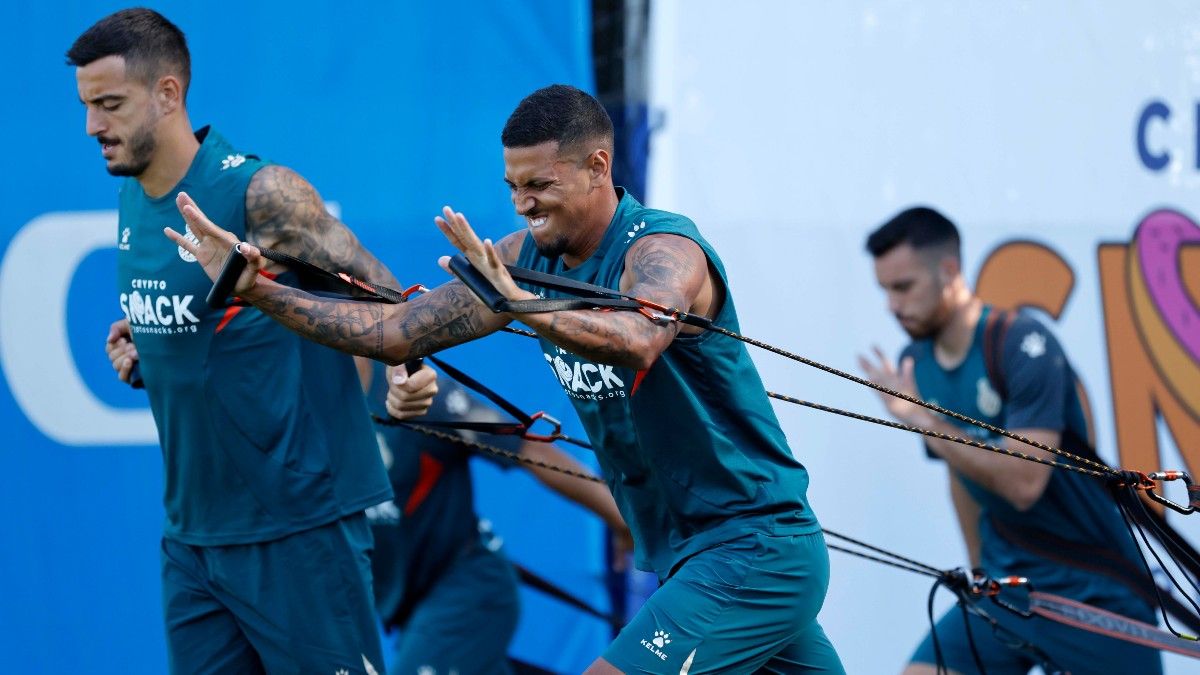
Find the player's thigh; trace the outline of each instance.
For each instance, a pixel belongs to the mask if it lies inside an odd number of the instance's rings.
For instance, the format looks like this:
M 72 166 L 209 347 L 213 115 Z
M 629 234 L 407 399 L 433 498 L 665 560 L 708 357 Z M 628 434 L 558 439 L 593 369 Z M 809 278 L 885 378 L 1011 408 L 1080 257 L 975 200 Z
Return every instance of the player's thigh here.
M 256 652 L 242 631 L 233 613 L 220 603 L 207 586 L 202 568 L 191 547 L 163 539 L 161 556 L 162 570 L 162 594 L 169 672 L 183 674 L 264 673 L 263 667 Z
M 510 673 L 506 652 L 517 625 L 519 610 L 516 575 L 508 561 L 498 554 L 481 548 L 457 559 L 439 578 L 414 611 L 397 640 L 391 667 L 392 673 L 438 672 L 478 673 L 482 675 L 497 675 Z
M 752 533 L 694 555 L 653 595 L 603 654 L 603 661 L 626 673 L 706 673 L 755 672 L 812 625 L 825 596 L 828 580 L 828 556 L 820 533 L 778 537 Z
M 357 514 L 332 523 L 260 544 L 211 548 L 211 568 L 222 589 L 221 600 L 232 609 L 269 673 L 347 672 L 352 673 L 382 672 L 383 660 L 371 585 L 370 552 L 374 542 L 364 516 Z
M 820 674 L 825 675 L 845 675 L 845 671 L 836 650 L 818 622 L 814 620 L 809 626 L 796 635 L 790 643 L 770 658 L 766 664 L 756 672 L 760 675 Z

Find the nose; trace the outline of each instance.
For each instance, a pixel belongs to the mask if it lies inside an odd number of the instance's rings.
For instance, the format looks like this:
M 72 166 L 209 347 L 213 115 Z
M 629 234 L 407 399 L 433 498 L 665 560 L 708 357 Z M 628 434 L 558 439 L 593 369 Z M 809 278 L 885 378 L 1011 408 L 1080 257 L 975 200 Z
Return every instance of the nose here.
M 100 135 L 106 128 L 103 117 L 102 112 L 92 106 L 88 106 L 86 110 L 86 121 L 85 130 L 88 136 L 96 137 Z
M 888 301 L 888 309 L 893 315 L 899 315 L 902 303 L 899 294 L 895 293 L 888 293 L 887 297 Z
M 536 200 L 521 189 L 513 190 L 511 197 L 516 211 L 520 215 L 525 215 L 533 211 L 536 205 Z

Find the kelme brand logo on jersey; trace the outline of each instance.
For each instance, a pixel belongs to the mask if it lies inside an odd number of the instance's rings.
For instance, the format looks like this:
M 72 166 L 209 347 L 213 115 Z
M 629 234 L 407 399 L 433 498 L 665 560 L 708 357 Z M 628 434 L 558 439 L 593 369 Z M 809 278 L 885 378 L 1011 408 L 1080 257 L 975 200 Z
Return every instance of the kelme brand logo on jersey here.
M 231 168 L 235 168 L 241 165 L 246 161 L 246 156 L 239 154 L 231 154 L 222 160 L 221 169 L 223 171 Z
M 584 361 L 559 347 L 556 355 L 544 354 L 545 359 L 552 369 L 565 391 L 573 398 L 592 400 L 600 400 L 619 397 L 626 398 L 625 382 L 617 375 L 613 366 Z
M 118 249 L 125 251 L 130 250 L 129 240 L 131 233 L 131 229 L 127 227 L 122 230 L 118 243 Z
M 1020 350 L 1026 354 L 1032 359 L 1036 359 L 1046 352 L 1046 337 L 1040 333 L 1034 332 L 1026 335 L 1020 346 Z
M 119 299 L 120 306 L 131 325 L 131 332 L 167 334 L 196 332 L 200 319 L 192 312 L 193 294 L 181 295 L 167 293 L 167 281 L 156 279 L 133 279 L 130 292 L 120 294 Z
M 671 642 L 670 634 L 661 630 L 655 630 L 651 640 L 641 639 L 640 644 L 649 651 L 663 661 L 667 660 L 668 656 L 662 649 Z
M 631 240 L 640 232 L 646 228 L 646 224 L 644 220 L 638 224 L 633 226 L 627 233 L 627 237 Z

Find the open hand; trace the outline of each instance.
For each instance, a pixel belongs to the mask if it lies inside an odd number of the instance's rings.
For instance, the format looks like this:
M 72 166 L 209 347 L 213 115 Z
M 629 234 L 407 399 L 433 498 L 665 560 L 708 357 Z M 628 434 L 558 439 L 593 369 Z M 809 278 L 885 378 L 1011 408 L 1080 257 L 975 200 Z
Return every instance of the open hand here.
M 518 287 L 505 267 L 490 239 L 480 240 L 462 213 L 454 211 L 447 205 L 443 210 L 443 216 L 434 217 L 439 229 L 455 247 L 465 256 L 475 269 L 482 273 L 503 296 L 510 300 L 530 299 L 537 296 Z M 438 260 L 443 269 L 449 271 L 449 256 L 444 256 Z
M 875 362 L 863 355 L 858 356 L 859 364 L 869 380 L 874 383 L 916 398 L 920 397 L 915 381 L 914 372 L 914 359 L 906 356 L 896 368 L 890 358 L 876 345 L 873 349 L 876 358 Z M 908 401 L 881 392 L 877 392 L 888 411 L 897 420 L 908 424 L 921 426 L 927 423 L 928 410 Z
M 183 235 L 168 227 L 164 229 L 164 234 L 178 245 L 192 254 L 210 278 L 216 280 L 228 255 L 237 255 L 234 246 L 247 260 L 246 269 L 242 272 L 233 290 L 233 295 L 242 295 L 253 287 L 259 271 L 266 263 L 257 248 L 245 242 L 240 243 L 233 234 L 221 228 L 208 219 L 191 198 L 185 192 L 179 192 L 176 201 L 177 207 L 184 218 L 191 236 Z

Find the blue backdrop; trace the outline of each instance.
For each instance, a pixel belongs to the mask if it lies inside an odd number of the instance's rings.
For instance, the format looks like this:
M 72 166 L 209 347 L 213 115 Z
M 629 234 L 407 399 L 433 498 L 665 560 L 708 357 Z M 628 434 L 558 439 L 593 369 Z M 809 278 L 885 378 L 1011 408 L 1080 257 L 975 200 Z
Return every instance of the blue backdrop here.
M 0 54 L 9 71 L 9 103 L 0 109 L 7 146 L 0 192 L 0 361 L 5 375 L 0 390 L 0 512 L 3 524 L 0 566 L 0 653 L 27 672 L 152 673 L 166 670 L 159 604 L 158 559 L 162 485 L 160 452 L 146 436 L 145 397 L 116 382 L 101 347 L 109 323 L 119 316 L 113 277 L 117 180 L 106 175 L 95 141 L 86 137 L 73 74 L 62 55 L 80 31 L 121 5 L 107 2 L 21 3 L 0 8 L 6 36 Z M 445 202 L 466 213 L 478 229 L 494 237 L 518 226 L 504 185 L 499 133 L 506 116 L 524 95 L 553 81 L 591 87 L 589 2 L 486 2 L 365 4 L 273 1 L 250 3 L 160 3 L 156 7 L 186 31 L 194 58 L 189 107 L 195 125 L 212 124 L 238 146 L 300 171 L 339 209 L 342 217 L 405 283 L 440 283 L 445 277 L 434 261 L 449 248 L 431 222 Z M 480 465 L 478 506 L 504 539 L 510 556 L 601 606 L 602 529 L 594 519 L 538 488 L 522 471 L 501 473 Z M 608 641 L 605 626 L 535 594 L 523 593 L 524 615 L 513 653 L 557 671 L 581 671 Z M 451 352 L 452 360 L 517 401 L 566 419 L 572 416 L 533 344 L 503 336 Z

